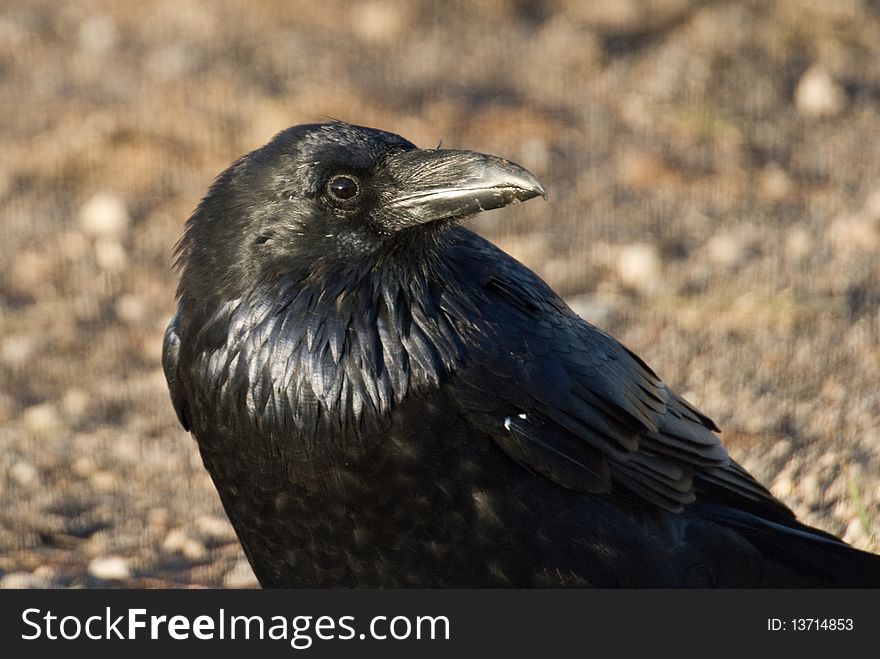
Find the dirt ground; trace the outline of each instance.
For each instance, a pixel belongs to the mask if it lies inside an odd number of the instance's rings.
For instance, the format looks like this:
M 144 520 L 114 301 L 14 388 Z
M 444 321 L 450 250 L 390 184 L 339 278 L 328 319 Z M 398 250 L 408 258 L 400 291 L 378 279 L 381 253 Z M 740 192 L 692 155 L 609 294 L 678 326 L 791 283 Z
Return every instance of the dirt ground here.
M 174 307 L 173 247 L 184 222 L 217 172 L 288 125 L 332 117 L 398 132 L 420 145 L 469 148 L 507 157 L 528 167 L 545 184 L 550 198 L 483 215 L 471 224 L 540 274 L 584 317 L 614 334 L 720 425 L 731 453 L 807 521 L 868 550 L 880 552 L 880 2 L 873 0 L 696 1 L 692 0 L 413 2 L 223 2 L 184 0 L 0 1 L 0 587 L 250 587 L 254 580 L 192 441 L 175 422 L 160 365 L 161 336 Z

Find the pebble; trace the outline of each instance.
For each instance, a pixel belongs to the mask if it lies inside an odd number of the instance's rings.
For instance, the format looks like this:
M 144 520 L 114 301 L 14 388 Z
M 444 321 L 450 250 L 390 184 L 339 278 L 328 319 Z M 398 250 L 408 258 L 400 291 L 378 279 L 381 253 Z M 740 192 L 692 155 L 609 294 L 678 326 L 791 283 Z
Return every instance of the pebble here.
M 31 406 L 24 411 L 22 419 L 26 428 L 31 432 L 35 434 L 45 434 L 50 433 L 58 428 L 59 424 L 59 418 L 55 407 L 50 403 L 44 403 Z
M 90 397 L 88 393 L 82 389 L 78 388 L 71 388 L 66 391 L 62 399 L 61 404 L 62 408 L 67 415 L 76 419 L 82 418 L 85 414 L 88 408 L 90 401 Z
M 208 554 L 204 544 L 188 535 L 183 529 L 177 528 L 170 531 L 163 542 L 162 549 L 167 552 L 172 553 L 178 553 L 193 561 L 197 561 L 204 560 Z
M 105 192 L 101 192 L 94 195 L 85 202 L 79 212 L 79 225 L 83 232 L 92 237 L 117 238 L 124 234 L 128 226 L 130 220 L 128 211 L 123 201 L 119 196 Z
M 813 239 L 811 233 L 806 229 L 802 227 L 795 227 L 789 231 L 786 237 L 784 249 L 787 256 L 794 260 L 799 260 L 807 256 L 813 249 Z
M 857 250 L 867 252 L 877 251 L 880 247 L 880 232 L 876 222 L 868 218 L 855 214 L 844 214 L 835 219 L 827 230 L 828 239 L 837 248 L 843 250 Z
M 706 245 L 707 252 L 711 261 L 719 265 L 730 267 L 738 263 L 742 258 L 744 247 L 742 240 L 728 233 L 724 233 L 713 236 Z
M 14 572 L 0 576 L 0 590 L 13 589 L 38 589 L 47 588 L 50 584 L 43 574 L 23 572 Z
M 619 252 L 616 264 L 619 277 L 624 284 L 643 292 L 653 292 L 659 287 L 662 263 L 659 251 L 654 245 L 643 243 L 636 243 L 623 247 Z
M 95 490 L 108 493 L 117 491 L 119 488 L 119 478 L 113 471 L 103 470 L 98 470 L 90 475 L 90 481 Z
M 32 576 L 37 579 L 39 579 L 48 586 L 55 578 L 57 574 L 56 568 L 48 565 L 40 565 L 32 571 Z
M 797 85 L 795 93 L 795 103 L 798 110 L 802 115 L 813 118 L 819 118 L 830 117 L 838 115 L 844 110 L 846 102 L 846 94 L 841 87 L 824 68 L 818 65 L 814 65 L 803 74 Z
M 74 460 L 71 466 L 71 471 L 81 477 L 90 477 L 97 469 L 97 465 L 92 457 L 87 455 L 83 455 Z
M 246 559 L 240 559 L 235 564 L 224 576 L 224 587 L 240 589 L 249 588 L 259 588 L 259 583 L 249 563 Z
M 116 271 L 121 270 L 127 265 L 127 256 L 124 248 L 118 241 L 107 239 L 99 239 L 95 245 L 95 259 L 99 267 L 105 270 Z
M 849 523 L 845 532 L 842 538 L 847 543 L 860 547 L 868 546 L 869 542 L 869 537 L 865 530 L 860 518 L 856 517 Z
M 132 294 L 127 294 L 120 297 L 117 301 L 115 306 L 117 315 L 121 320 L 130 325 L 138 323 L 144 319 L 146 315 L 146 306 L 143 299 L 139 296 Z
M 352 21 L 351 25 L 356 35 L 365 41 L 372 43 L 389 43 L 395 41 L 407 22 L 403 13 L 406 4 L 386 3 L 371 1 L 357 4 L 351 13 Z
M 178 552 L 182 547 L 188 537 L 183 529 L 175 528 L 170 530 L 163 541 L 162 548 L 165 551 L 173 553 Z
M 781 475 L 775 479 L 770 489 L 775 496 L 783 501 L 792 496 L 794 489 L 794 484 L 789 475 Z
M 33 336 L 22 334 L 17 334 L 4 337 L 0 346 L 0 359 L 7 365 L 11 367 L 18 367 L 23 365 L 27 362 L 34 351 L 35 343 Z
M 770 201 L 776 202 L 781 201 L 789 197 L 793 190 L 793 184 L 790 178 L 783 168 L 777 164 L 772 163 L 765 167 L 761 174 L 760 180 L 760 184 L 762 195 Z
M 38 470 L 30 463 L 19 461 L 12 465 L 9 470 L 10 475 L 19 485 L 27 487 L 36 484 L 38 480 L 39 474 Z
M 138 463 L 142 458 L 142 453 L 137 441 L 130 435 L 118 436 L 112 447 L 112 451 L 115 457 L 125 462 L 134 463 Z M 122 383 L 120 383 L 119 387 L 123 387 Z
M 574 297 L 567 301 L 572 310 L 583 319 L 592 324 L 598 326 L 608 326 L 613 318 L 614 312 L 611 306 L 604 302 L 595 295 L 583 294 Z
M 792 444 L 790 440 L 782 438 L 776 441 L 767 453 L 767 457 L 769 461 L 773 461 L 787 459 L 792 450 Z
M 810 501 L 820 501 L 824 500 L 824 494 L 820 489 L 820 482 L 818 477 L 814 474 L 809 473 L 805 475 L 800 481 L 799 485 L 802 497 Z
M 827 378 L 822 385 L 821 393 L 830 398 L 835 398 L 839 401 L 844 399 L 848 395 L 845 387 L 833 378 Z M 816 460 L 819 466 L 825 468 L 833 468 L 848 461 L 843 460 L 838 451 L 826 451 Z M 850 470 L 850 475 L 856 478 L 858 465 L 854 464 Z
M 236 536 L 233 528 L 227 519 L 212 515 L 201 515 L 195 521 L 196 530 L 198 531 L 202 540 L 208 542 L 220 540 L 230 542 L 235 540 Z
M 107 556 L 105 557 L 97 557 L 91 560 L 88 566 L 88 573 L 93 577 L 104 580 L 122 580 L 130 578 L 131 574 L 128 560 L 122 557 L 116 556 Z
M 178 43 L 172 43 L 155 49 L 145 62 L 145 68 L 151 75 L 163 81 L 175 80 L 190 72 L 195 65 L 195 59 L 192 52 L 185 45 Z

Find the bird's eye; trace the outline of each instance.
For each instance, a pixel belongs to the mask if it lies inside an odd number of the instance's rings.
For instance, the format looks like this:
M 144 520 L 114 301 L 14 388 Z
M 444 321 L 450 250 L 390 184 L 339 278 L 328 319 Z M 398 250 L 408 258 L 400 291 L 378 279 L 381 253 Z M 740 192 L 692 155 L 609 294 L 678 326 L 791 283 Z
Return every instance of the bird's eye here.
M 358 183 L 356 179 L 350 176 L 342 175 L 338 175 L 331 178 L 327 184 L 327 191 L 333 199 L 344 201 L 349 201 L 358 195 L 360 191 Z

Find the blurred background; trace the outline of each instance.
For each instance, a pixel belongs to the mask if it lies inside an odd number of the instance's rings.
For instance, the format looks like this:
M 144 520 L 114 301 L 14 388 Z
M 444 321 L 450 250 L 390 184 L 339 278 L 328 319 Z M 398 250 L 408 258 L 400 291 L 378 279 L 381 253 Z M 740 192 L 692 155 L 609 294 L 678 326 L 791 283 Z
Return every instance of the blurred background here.
M 530 168 L 546 186 L 550 198 L 480 216 L 470 224 L 540 274 L 585 318 L 612 333 L 651 364 L 661 377 L 715 420 L 731 453 L 802 518 L 866 550 L 880 551 L 880 4 L 873 0 L 572 0 L 225 2 L 202 0 L 93 0 L 76 2 L 1 0 L 0 13 L 0 587 L 251 587 L 255 582 L 192 441 L 175 420 L 160 365 L 161 336 L 174 308 L 173 248 L 185 221 L 217 173 L 288 126 L 332 117 L 397 132 L 419 145 L 474 149 L 503 156 Z

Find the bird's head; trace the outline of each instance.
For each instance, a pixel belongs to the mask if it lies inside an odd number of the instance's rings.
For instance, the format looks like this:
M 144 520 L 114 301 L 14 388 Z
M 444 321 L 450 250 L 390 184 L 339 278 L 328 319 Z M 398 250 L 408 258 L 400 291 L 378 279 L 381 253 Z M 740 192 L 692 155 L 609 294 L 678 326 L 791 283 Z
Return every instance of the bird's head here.
M 232 297 L 281 274 L 296 272 L 305 277 L 342 267 L 355 271 L 357 264 L 378 263 L 389 255 L 413 250 L 454 220 L 546 194 L 537 179 L 521 166 L 498 157 L 468 151 L 444 149 L 420 149 L 402 137 L 389 132 L 337 122 L 294 126 L 278 134 L 272 141 L 238 160 L 219 176 L 191 218 L 178 250 L 183 272 L 181 294 L 197 297 L 217 293 Z

